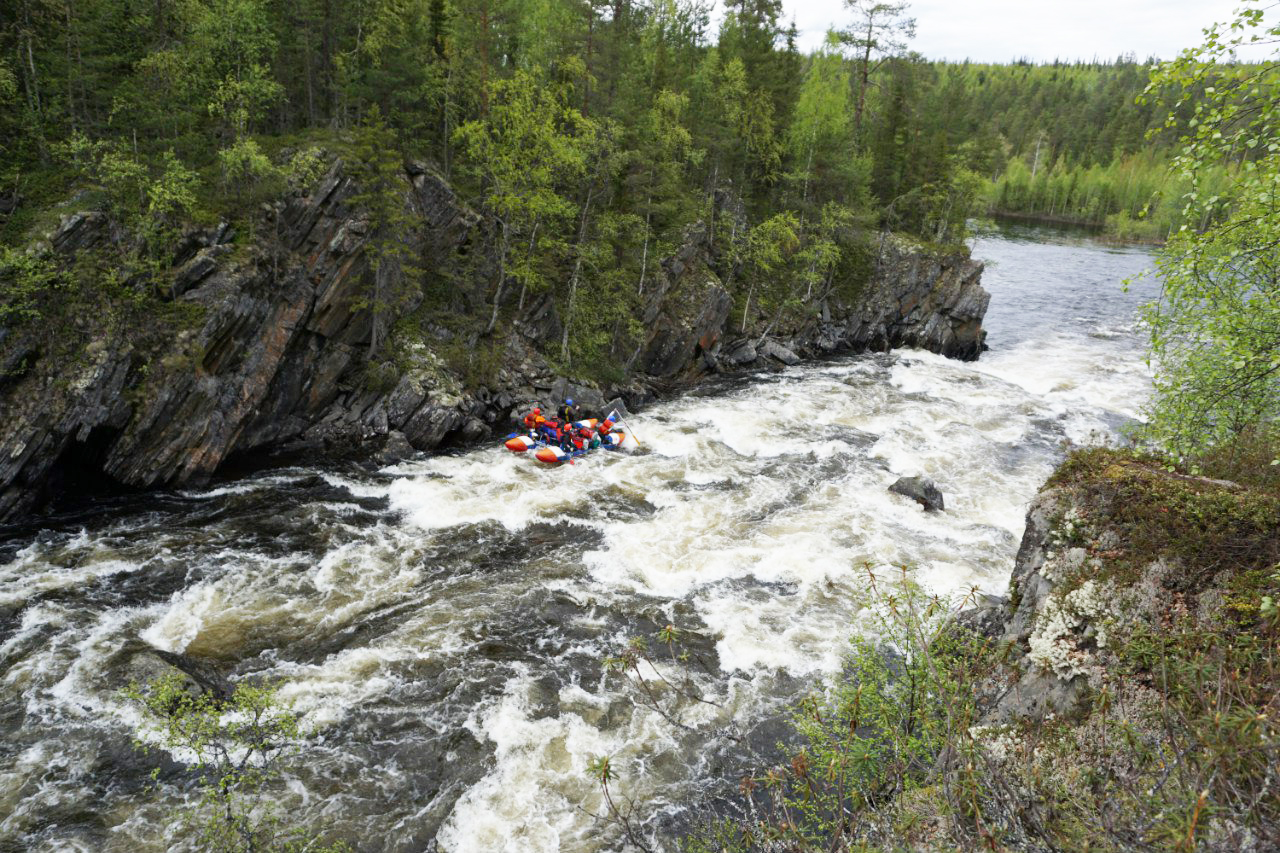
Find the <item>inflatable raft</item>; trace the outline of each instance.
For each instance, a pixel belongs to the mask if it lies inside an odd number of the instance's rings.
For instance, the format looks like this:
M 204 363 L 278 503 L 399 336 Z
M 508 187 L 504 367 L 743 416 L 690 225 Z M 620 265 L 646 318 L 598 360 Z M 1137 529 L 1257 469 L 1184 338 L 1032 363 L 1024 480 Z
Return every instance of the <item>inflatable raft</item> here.
M 505 442 L 505 447 L 512 452 L 521 453 L 532 451 L 535 459 L 547 465 L 559 465 L 591 452 L 591 448 L 584 448 L 580 450 L 566 451 L 557 444 L 533 437 L 525 433 L 509 435 Z M 616 429 L 602 438 L 601 449 L 619 449 L 627 438 L 622 431 Z M 573 427 L 594 429 L 598 423 L 597 419 L 588 419 L 572 423 Z

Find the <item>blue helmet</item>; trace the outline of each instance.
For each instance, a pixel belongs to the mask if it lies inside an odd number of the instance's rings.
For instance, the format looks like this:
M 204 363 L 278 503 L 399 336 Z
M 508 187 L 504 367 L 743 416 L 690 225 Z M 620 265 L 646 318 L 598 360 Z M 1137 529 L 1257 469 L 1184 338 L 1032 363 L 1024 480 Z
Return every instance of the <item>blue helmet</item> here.
M 571 406 L 574 405 L 574 400 L 571 398 L 567 398 L 565 402 L 566 404 Z

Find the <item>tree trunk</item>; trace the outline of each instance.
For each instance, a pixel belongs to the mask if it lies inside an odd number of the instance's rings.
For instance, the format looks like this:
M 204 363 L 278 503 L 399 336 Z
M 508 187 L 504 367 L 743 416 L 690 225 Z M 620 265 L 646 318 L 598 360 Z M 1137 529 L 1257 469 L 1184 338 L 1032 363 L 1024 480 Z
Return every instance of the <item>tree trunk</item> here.
M 65 31 L 65 59 L 67 67 L 66 94 L 68 115 L 73 132 L 78 126 L 75 106 L 74 83 L 78 75 L 73 71 L 74 66 L 73 55 L 73 33 L 74 29 L 71 0 L 67 0 L 64 4 Z
M 18 46 L 18 65 L 22 71 L 29 110 L 35 123 L 35 134 L 42 161 L 48 162 L 49 154 L 43 126 L 43 114 L 37 69 L 34 61 L 33 40 L 33 26 L 30 15 L 30 4 L 26 3 L 23 7 L 25 25 L 22 32 L 23 43 Z M 23 62 L 23 46 L 26 53 L 26 63 Z
M 808 201 L 808 192 L 811 175 L 812 160 L 816 143 L 816 127 L 812 132 L 806 161 L 805 174 L 803 185 L 801 215 L 803 225 L 803 217 Z
M 719 160 L 717 159 L 713 167 L 709 197 L 710 207 L 708 219 L 709 224 L 707 237 L 709 250 L 714 248 L 715 223 L 715 193 L 718 176 Z
M 442 125 L 443 163 L 444 177 L 447 181 L 451 179 L 451 166 L 450 131 L 449 120 L 451 103 L 452 63 L 446 65 L 444 95 L 441 119 Z
M 539 225 L 539 220 L 535 216 L 530 238 L 527 259 L 532 259 L 535 246 L 536 232 Z M 521 279 L 521 289 L 518 304 L 518 310 L 522 311 L 525 305 L 527 289 L 527 275 Z
M 644 284 L 647 266 L 647 257 L 650 235 L 650 227 L 652 208 L 652 188 L 650 190 L 646 204 L 646 210 L 644 240 L 642 254 L 642 266 L 638 286 L 638 295 L 642 295 L 644 291 Z
M 307 36 L 303 52 L 305 61 L 305 81 L 308 122 L 308 127 L 316 127 L 315 88 L 315 73 L 313 53 L 311 49 L 311 36 L 310 27 L 306 27 Z
M 582 113 L 585 118 L 590 116 L 590 90 L 591 70 L 593 51 L 594 19 L 594 5 L 589 1 L 586 5 L 587 23 L 585 67 L 585 78 L 583 82 L 583 106 Z
M 868 20 L 865 48 L 861 64 L 858 100 L 855 110 L 855 140 L 861 140 L 861 129 L 866 93 L 869 85 L 870 63 L 873 29 L 872 22 Z
M 569 363 L 569 332 L 572 321 L 577 287 L 580 275 L 582 256 L 582 245 L 584 240 L 594 188 L 589 188 L 587 196 L 583 206 L 583 211 L 575 248 L 575 261 L 570 280 L 570 287 L 563 326 L 561 349 L 561 356 L 567 367 Z
M 502 233 L 498 277 L 498 285 L 494 300 L 491 317 L 484 334 L 488 336 L 493 332 L 497 324 L 502 298 L 504 294 L 506 277 L 505 270 L 505 264 L 508 248 L 508 233 L 506 223 L 499 219 L 499 223 Z
M 481 6 L 481 114 L 487 116 L 489 111 L 488 90 L 488 78 L 490 57 L 489 40 L 489 30 L 490 26 L 488 1 L 484 1 Z

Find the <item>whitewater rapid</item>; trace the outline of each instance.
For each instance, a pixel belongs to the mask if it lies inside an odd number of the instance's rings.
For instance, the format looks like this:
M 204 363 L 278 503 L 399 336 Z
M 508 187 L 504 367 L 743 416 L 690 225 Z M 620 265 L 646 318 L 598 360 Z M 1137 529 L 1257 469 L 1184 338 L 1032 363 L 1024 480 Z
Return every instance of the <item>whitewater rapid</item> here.
M 496 448 L 416 459 L 374 472 L 354 467 L 277 469 L 202 490 L 135 499 L 6 544 L 0 556 L 0 849 L 182 849 L 172 809 L 190 795 L 181 765 L 165 765 L 157 791 L 145 786 L 153 762 L 131 748 L 140 719 L 119 689 L 161 671 L 146 648 L 185 653 L 211 663 L 230 678 L 271 678 L 314 731 L 314 747 L 290 767 L 282 802 L 299 822 L 332 830 L 361 850 L 594 851 L 625 849 L 586 770 L 595 756 L 613 756 L 618 793 L 635 802 L 642 831 L 665 850 L 709 799 L 725 797 L 779 735 L 777 720 L 815 679 L 838 673 L 849 636 L 860 630 L 869 567 L 903 567 L 928 590 L 949 598 L 1004 592 L 1028 503 L 1068 445 L 1113 440 L 1121 423 L 1137 417 L 1150 388 L 1135 307 L 1153 293 L 1150 281 L 1122 294 L 1118 282 L 1149 265 L 1147 254 L 1076 240 L 1005 234 L 978 239 L 973 254 L 994 260 L 983 281 L 992 294 L 988 353 L 971 365 L 916 351 L 857 356 L 729 381 L 651 408 L 629 421 L 644 450 L 632 455 L 600 453 L 555 470 Z M 706 668 L 681 667 L 656 648 L 653 665 L 670 681 L 689 676 L 708 702 L 670 701 L 680 727 L 648 708 L 635 688 L 602 666 L 605 658 L 670 623 Z M 930 513 L 886 488 L 901 475 L 932 477 L 946 497 L 946 512 Z

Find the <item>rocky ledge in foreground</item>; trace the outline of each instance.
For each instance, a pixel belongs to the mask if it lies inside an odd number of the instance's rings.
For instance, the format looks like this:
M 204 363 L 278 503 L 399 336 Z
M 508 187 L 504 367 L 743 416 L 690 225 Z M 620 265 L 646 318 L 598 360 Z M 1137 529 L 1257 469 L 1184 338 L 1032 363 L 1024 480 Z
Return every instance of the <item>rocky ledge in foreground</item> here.
M 315 187 L 264 207 L 249 236 L 224 225 L 187 231 L 175 248 L 175 267 L 155 286 L 165 318 L 86 302 L 28 328 L 0 329 L 0 524 L 19 520 L 58 494 L 83 488 L 139 488 L 201 484 L 237 455 L 279 451 L 336 452 L 365 444 L 421 450 L 482 439 L 501 428 L 517 405 L 573 394 L 592 408 L 615 396 L 637 405 L 720 372 L 753 369 L 843 352 L 911 345 L 968 360 L 983 349 L 982 319 L 989 297 L 979 284 L 982 265 L 961 254 L 940 254 L 888 235 L 875 246 L 868 280 L 818 300 L 811 318 L 743 336 L 730 321 L 732 298 L 721 277 L 725 264 L 701 225 L 688 229 L 684 246 L 662 262 L 644 298 L 641 332 L 626 375 L 611 388 L 557 374 L 543 354 L 557 349 L 563 329 L 555 301 L 547 294 L 528 297 L 496 286 L 496 228 L 462 202 L 448 184 L 423 163 L 406 165 L 402 194 L 413 228 L 401 235 L 424 272 L 424 286 L 395 302 L 383 327 L 419 312 L 431 289 L 443 315 L 482 325 L 499 297 L 504 320 L 489 337 L 462 334 L 448 322 L 420 322 L 421 340 L 401 341 L 395 358 L 370 359 L 375 324 L 366 306 L 373 274 L 366 251 L 370 238 L 369 217 L 352 203 L 359 189 L 338 159 Z M 101 212 L 67 214 L 34 250 L 68 269 L 102 264 L 129 237 Z M 464 378 L 461 367 L 489 360 L 484 379 Z M 739 215 L 724 195 L 719 215 Z
M 1101 449 L 1074 453 L 1032 504 L 1006 598 L 990 598 L 958 620 L 990 641 L 998 664 L 987 681 L 971 685 L 982 713 L 977 725 L 953 736 L 952 748 L 970 757 L 954 766 L 972 788 L 979 826 L 995 849 L 1165 849 L 1255 851 L 1280 849 L 1280 619 L 1280 496 L 1233 483 L 1172 473 L 1161 462 L 1124 451 Z M 952 817 L 934 822 L 934 831 L 955 825 Z

